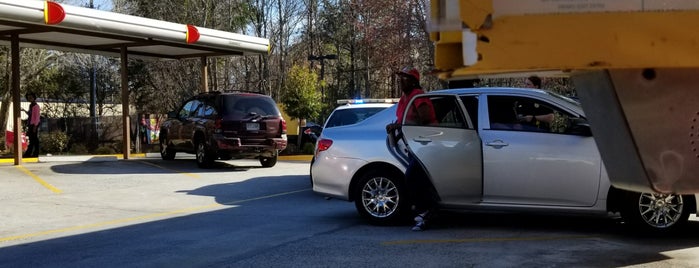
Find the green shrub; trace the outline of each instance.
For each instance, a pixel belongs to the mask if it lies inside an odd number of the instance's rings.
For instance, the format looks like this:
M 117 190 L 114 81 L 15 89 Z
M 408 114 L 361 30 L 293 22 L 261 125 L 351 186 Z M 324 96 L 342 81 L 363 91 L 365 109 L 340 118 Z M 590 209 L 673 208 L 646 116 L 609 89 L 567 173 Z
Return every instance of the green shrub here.
M 64 132 L 60 131 L 54 131 L 46 133 L 39 133 L 40 146 L 40 150 L 44 153 L 49 153 L 56 154 L 63 153 L 67 148 L 70 138 L 71 137 Z
M 95 148 L 94 154 L 101 155 L 107 155 L 114 154 L 116 153 L 114 149 L 108 146 L 101 146 L 96 149 Z
M 83 155 L 88 154 L 88 150 L 86 145 L 81 143 L 74 143 L 70 148 L 68 152 L 71 154 L 78 155 Z
M 312 143 L 309 142 L 304 144 L 302 151 L 305 154 L 313 154 L 315 150 L 315 145 Z
M 287 145 L 287 146 L 284 150 L 279 153 L 281 155 L 294 155 L 298 153 L 298 147 L 294 144 L 291 143 Z

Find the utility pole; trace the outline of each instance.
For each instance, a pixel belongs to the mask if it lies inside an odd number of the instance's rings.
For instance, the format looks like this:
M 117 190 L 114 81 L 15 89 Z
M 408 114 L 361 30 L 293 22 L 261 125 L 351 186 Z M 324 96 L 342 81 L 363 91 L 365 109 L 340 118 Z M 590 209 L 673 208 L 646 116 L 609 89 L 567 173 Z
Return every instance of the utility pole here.
M 321 66 L 321 68 L 319 80 L 322 81 L 324 80 L 324 64 L 325 60 L 335 60 L 338 58 L 336 54 L 327 54 L 329 55 L 324 55 L 316 56 L 312 55 L 308 56 L 308 60 L 311 61 L 319 61 Z M 321 84 L 321 91 L 322 101 L 325 101 L 325 95 L 324 88 Z

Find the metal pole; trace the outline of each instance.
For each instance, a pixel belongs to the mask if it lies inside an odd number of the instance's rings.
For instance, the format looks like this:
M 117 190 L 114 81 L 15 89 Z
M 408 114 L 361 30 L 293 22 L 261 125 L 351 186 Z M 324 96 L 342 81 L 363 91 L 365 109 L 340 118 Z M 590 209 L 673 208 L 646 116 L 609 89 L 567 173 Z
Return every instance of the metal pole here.
M 21 165 L 22 159 L 21 121 L 20 76 L 20 56 L 19 39 L 18 34 L 11 34 L 11 67 L 12 71 L 11 76 L 11 87 L 13 106 L 13 122 L 14 140 L 13 138 L 14 146 L 14 165 Z
M 128 80 L 128 73 L 127 64 L 128 60 L 127 47 L 122 45 L 121 50 L 121 95 L 122 99 L 123 135 L 123 143 L 122 147 L 123 153 L 123 159 L 130 159 L 130 118 L 129 103 Z

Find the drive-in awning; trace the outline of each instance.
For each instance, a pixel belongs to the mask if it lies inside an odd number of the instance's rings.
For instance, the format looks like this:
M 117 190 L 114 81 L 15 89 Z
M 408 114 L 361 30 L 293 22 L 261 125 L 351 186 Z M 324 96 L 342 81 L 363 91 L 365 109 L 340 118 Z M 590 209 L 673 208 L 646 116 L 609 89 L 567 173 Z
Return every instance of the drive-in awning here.
M 20 118 L 19 63 L 19 47 L 41 48 L 121 57 L 122 103 L 128 104 L 128 95 L 126 65 L 129 56 L 143 58 L 166 58 L 173 59 L 202 58 L 202 91 L 206 91 L 206 57 L 257 54 L 269 52 L 269 39 L 199 27 L 92 9 L 66 5 L 48 1 L 24 0 L 0 0 L 0 44 L 11 46 L 12 62 L 12 94 L 14 117 L 14 132 L 19 134 Z M 124 158 L 129 159 L 130 138 L 129 133 L 129 105 L 123 105 L 124 139 Z M 15 165 L 21 164 L 21 144 L 18 140 L 20 135 L 15 135 Z

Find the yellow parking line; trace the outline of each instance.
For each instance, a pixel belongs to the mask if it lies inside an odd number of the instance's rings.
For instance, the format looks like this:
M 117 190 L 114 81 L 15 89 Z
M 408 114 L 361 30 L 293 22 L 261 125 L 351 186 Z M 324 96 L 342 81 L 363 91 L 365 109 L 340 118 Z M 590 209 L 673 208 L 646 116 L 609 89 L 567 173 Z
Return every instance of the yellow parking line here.
M 153 166 L 159 168 L 166 170 L 172 171 L 178 173 L 188 176 L 196 178 L 200 178 L 201 177 L 197 174 L 194 174 L 181 171 L 164 167 L 159 165 L 155 164 L 145 161 L 136 161 L 138 162 Z
M 49 189 L 55 193 L 60 194 L 62 191 L 43 180 L 33 173 L 22 166 L 15 166 L 29 176 L 33 178 L 34 180 L 38 182 L 45 187 Z
M 6 237 L 0 237 L 0 243 L 37 237 L 47 235 L 81 230 L 101 227 L 105 226 L 152 219 L 163 217 L 196 212 L 224 206 L 229 206 L 251 201 L 259 200 L 297 193 L 310 190 L 311 189 L 299 190 L 286 192 L 236 201 L 220 204 L 218 203 L 202 206 L 186 208 L 167 212 L 157 213 L 133 217 L 118 219 L 90 224 L 69 227 L 32 233 L 18 235 Z
M 391 241 L 380 243 L 383 245 L 398 245 L 421 244 L 428 244 L 451 243 L 470 243 L 493 242 L 500 242 L 523 241 L 533 241 L 556 240 L 583 239 L 594 238 L 591 236 L 555 236 L 551 237 L 515 237 L 493 238 L 479 238 L 457 239 L 445 239 L 423 240 L 407 240 Z

